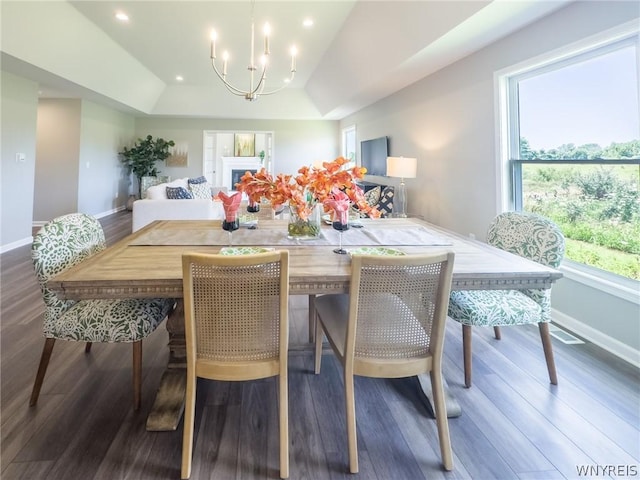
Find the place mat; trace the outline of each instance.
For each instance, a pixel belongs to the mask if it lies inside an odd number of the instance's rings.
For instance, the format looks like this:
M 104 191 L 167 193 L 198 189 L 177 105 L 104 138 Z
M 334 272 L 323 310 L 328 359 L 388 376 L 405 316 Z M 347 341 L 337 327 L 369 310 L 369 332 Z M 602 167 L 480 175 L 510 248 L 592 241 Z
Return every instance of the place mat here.
M 434 234 L 424 227 L 417 225 L 415 226 L 398 226 L 394 228 L 380 228 L 376 227 L 352 228 L 342 234 L 342 245 L 347 246 L 378 246 L 382 245 L 433 246 L 453 245 L 451 241 L 444 237 Z M 142 246 L 174 246 L 187 245 L 191 246 L 212 245 L 229 245 L 229 237 L 227 232 L 218 227 L 214 228 L 186 229 L 181 231 L 173 230 L 149 230 L 128 244 Z M 323 227 L 319 239 L 303 239 L 288 238 L 286 229 L 263 229 L 259 227 L 253 230 L 242 228 L 233 232 L 232 237 L 233 246 L 307 245 L 330 246 L 339 244 L 339 232 L 329 227 Z
M 364 255 L 387 256 L 403 256 L 406 254 L 399 250 L 393 248 L 383 247 L 359 247 L 348 251 L 349 255 L 353 255 L 357 254 Z
M 272 248 L 265 247 L 245 246 L 235 247 L 225 247 L 221 248 L 219 253 L 222 255 L 232 256 L 241 255 L 248 255 L 252 254 L 269 252 L 275 250 Z
M 438 246 L 453 245 L 450 240 L 438 235 L 419 225 L 413 226 L 397 226 L 393 228 L 388 228 L 375 226 L 360 228 L 351 228 L 342 234 L 342 244 L 346 245 L 367 246 L 371 245 L 376 246 L 382 245 L 431 246 Z M 339 232 L 331 228 L 322 230 L 330 245 L 339 243 Z
M 229 245 L 229 234 L 218 226 L 214 228 L 192 229 L 180 231 L 150 230 L 128 244 L 130 245 L 163 246 L 178 246 L 182 245 L 195 246 L 212 245 L 225 246 Z M 328 241 L 322 237 L 317 240 L 296 240 L 287 238 L 286 224 L 282 231 L 271 229 L 260 229 L 259 224 L 257 229 L 240 228 L 232 233 L 232 246 L 262 246 L 312 244 L 317 245 L 331 245 Z

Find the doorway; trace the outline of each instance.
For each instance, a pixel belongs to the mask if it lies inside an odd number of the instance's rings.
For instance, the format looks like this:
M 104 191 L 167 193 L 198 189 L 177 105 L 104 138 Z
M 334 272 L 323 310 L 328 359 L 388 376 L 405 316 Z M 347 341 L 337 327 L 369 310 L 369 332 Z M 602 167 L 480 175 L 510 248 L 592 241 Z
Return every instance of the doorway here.
M 270 131 L 221 131 L 205 130 L 203 134 L 203 174 L 211 185 L 222 186 L 232 190 L 236 182 L 233 177 L 235 171 L 236 177 L 238 171 L 256 171 L 264 167 L 269 174 L 273 172 L 274 133 Z M 236 148 L 240 138 L 244 142 L 249 141 L 249 147 L 243 142 L 242 149 Z

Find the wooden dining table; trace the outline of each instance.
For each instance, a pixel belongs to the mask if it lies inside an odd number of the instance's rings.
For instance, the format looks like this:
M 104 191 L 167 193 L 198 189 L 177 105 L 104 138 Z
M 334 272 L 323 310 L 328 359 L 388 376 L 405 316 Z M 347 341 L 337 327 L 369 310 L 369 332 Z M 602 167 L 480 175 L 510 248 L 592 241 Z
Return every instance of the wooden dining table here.
M 186 382 L 185 363 L 184 319 L 181 300 L 183 295 L 181 257 L 184 252 L 220 253 L 229 243 L 228 233 L 222 230 L 220 220 L 169 220 L 153 222 L 92 257 L 52 278 L 47 284 L 63 299 L 129 298 L 175 298 L 177 306 L 167 321 L 169 336 L 169 362 L 160 384 L 154 404 L 147 420 L 147 430 L 175 430 L 182 415 Z M 423 253 L 445 249 L 455 251 L 452 286 L 453 290 L 488 289 L 547 289 L 563 275 L 558 271 L 415 218 L 359 219 L 360 228 L 352 228 L 343 234 L 343 246 L 348 250 L 365 247 L 378 249 L 393 248 L 406 254 Z M 313 300 L 316 294 L 348 293 L 351 268 L 350 255 L 334 254 L 340 235 L 328 225 L 323 225 L 319 239 L 303 240 L 287 237 L 287 220 L 260 219 L 258 223 L 251 223 L 252 228 L 240 228 L 230 236 L 234 246 L 255 246 L 289 250 L 290 295 L 309 295 L 309 340 L 312 340 L 314 313 Z M 429 382 L 421 381 L 422 387 L 428 387 Z

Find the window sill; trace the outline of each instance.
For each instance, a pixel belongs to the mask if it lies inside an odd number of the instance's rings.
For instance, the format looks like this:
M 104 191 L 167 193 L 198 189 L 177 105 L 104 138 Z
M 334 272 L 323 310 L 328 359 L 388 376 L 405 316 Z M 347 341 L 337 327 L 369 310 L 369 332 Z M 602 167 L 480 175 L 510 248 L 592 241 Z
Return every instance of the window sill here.
M 567 278 L 633 303 L 640 306 L 640 282 L 592 267 L 569 260 L 565 260 L 560 268 L 560 270 Z

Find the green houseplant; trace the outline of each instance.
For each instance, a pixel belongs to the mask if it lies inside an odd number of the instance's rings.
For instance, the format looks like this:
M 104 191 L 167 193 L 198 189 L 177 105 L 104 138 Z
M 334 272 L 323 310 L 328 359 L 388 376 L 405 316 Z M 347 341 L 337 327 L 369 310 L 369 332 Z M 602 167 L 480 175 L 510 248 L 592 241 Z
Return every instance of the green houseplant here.
M 160 172 L 156 167 L 156 162 L 165 160 L 170 154 L 169 148 L 176 144 L 171 140 L 167 141 L 162 138 L 153 139 L 150 134 L 144 139 L 139 138 L 132 148 L 125 147 L 121 153 L 121 160 L 126 167 L 129 174 L 133 172 L 138 181 L 138 197 L 141 198 L 141 189 L 142 177 L 149 176 L 157 176 Z

